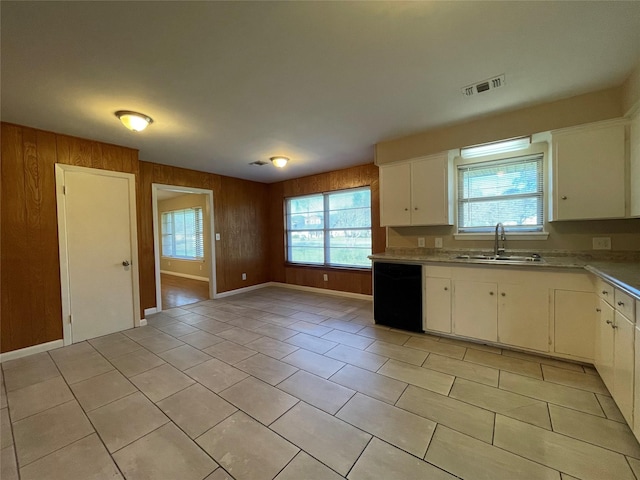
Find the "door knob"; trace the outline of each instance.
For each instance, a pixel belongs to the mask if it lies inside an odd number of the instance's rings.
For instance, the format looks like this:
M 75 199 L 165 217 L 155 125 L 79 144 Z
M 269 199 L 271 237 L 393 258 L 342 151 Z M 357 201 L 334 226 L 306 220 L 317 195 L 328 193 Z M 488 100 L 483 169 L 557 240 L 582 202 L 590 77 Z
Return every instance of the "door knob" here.
M 122 265 L 125 267 L 131 266 L 130 265 L 129 261 L 126 260 L 122 262 Z

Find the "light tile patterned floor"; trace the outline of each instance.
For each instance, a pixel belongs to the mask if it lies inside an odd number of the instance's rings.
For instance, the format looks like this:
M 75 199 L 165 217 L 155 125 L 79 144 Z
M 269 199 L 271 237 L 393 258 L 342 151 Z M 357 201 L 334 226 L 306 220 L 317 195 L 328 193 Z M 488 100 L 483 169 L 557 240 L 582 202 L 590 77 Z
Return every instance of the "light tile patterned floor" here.
M 571 480 L 640 479 L 640 448 L 601 381 L 591 367 L 456 340 L 399 331 L 373 325 L 371 302 L 281 288 L 267 288 L 223 299 L 205 301 L 152 316 L 147 326 L 2 364 L 0 477 L 4 480 L 21 479 L 113 479 L 222 480 L 446 479 Z

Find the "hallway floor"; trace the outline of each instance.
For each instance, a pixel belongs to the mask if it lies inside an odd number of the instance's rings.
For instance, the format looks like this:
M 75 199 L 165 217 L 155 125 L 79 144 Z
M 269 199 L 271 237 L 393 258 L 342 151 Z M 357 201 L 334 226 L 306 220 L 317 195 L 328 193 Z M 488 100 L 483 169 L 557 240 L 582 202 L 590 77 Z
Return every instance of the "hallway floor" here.
M 209 283 L 205 281 L 185 278 L 161 273 L 161 296 L 163 309 L 165 310 L 177 307 L 181 307 L 209 299 Z
M 594 368 L 461 341 L 399 331 L 373 325 L 370 301 L 272 287 L 168 310 L 149 318 L 149 325 L 2 364 L 1 480 L 20 479 L 47 479 L 288 480 L 378 479 L 603 480 L 632 480 L 640 478 L 640 448 Z

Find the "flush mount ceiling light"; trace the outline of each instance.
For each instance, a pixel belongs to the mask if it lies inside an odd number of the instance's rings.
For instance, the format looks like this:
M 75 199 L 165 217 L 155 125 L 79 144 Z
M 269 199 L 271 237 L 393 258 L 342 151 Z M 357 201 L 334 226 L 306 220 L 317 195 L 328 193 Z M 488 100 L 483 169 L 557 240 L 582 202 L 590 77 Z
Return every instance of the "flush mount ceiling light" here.
M 472 158 L 495 154 L 509 152 L 528 148 L 531 142 L 531 138 L 529 136 L 525 137 L 521 137 L 497 142 L 488 143 L 464 148 L 461 149 L 461 156 L 464 158 Z
M 274 156 L 276 157 L 271 157 L 270 160 L 273 164 L 275 166 L 279 168 L 281 168 L 285 167 L 289 160 L 289 158 L 288 157 L 280 156 Z
M 125 127 L 132 131 L 137 132 L 144 130 L 149 124 L 153 123 L 153 120 L 148 116 L 144 114 L 136 112 L 130 111 L 118 111 L 114 113 L 120 120 Z

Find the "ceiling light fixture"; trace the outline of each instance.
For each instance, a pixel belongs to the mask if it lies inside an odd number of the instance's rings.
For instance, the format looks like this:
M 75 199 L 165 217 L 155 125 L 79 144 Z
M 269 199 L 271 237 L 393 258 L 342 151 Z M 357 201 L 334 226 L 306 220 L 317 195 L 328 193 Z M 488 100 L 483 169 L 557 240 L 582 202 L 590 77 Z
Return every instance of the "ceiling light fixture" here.
M 274 156 L 276 157 L 271 157 L 270 160 L 273 164 L 275 166 L 279 168 L 284 168 L 289 161 L 289 157 L 279 156 Z
M 144 114 L 136 112 L 130 111 L 118 111 L 114 113 L 120 120 L 125 127 L 132 131 L 137 132 L 144 130 L 149 124 L 153 123 L 153 120 L 148 116 Z
M 531 137 L 523 137 L 515 138 L 503 141 L 488 143 L 469 147 L 461 148 L 461 154 L 462 158 L 474 158 L 489 155 L 514 151 L 524 149 L 529 147 L 531 142 Z

